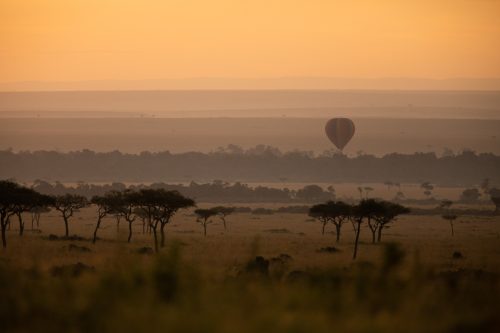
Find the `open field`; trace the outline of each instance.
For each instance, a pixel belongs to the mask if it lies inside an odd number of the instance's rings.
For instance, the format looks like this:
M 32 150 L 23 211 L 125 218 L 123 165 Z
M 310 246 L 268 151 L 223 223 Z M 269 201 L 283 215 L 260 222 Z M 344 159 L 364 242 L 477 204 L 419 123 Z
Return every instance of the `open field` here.
M 8 248 L 0 254 L 1 327 L 6 331 L 15 331 L 130 332 L 139 330 L 189 332 L 252 332 L 259 330 L 278 332 L 330 332 L 334 328 L 341 332 L 423 332 L 495 332 L 500 326 L 499 320 L 500 228 L 500 217 L 461 217 L 455 224 L 455 236 L 451 236 L 448 223 L 438 216 L 402 216 L 385 232 L 381 244 L 371 244 L 369 228 L 363 227 L 358 259 L 352 262 L 353 231 L 350 224 L 343 225 L 341 242 L 336 245 L 332 227 L 321 236 L 321 224 L 302 214 L 275 214 L 271 215 L 233 214 L 228 219 L 228 231 L 217 221 L 209 225 L 206 238 L 190 211 L 179 212 L 167 228 L 167 245 L 158 255 L 137 253 L 140 248 L 152 246 L 152 236 L 143 233 L 140 221 L 135 223 L 132 244 L 126 244 L 127 224 L 122 221 L 118 232 L 115 218 L 105 219 L 95 246 L 88 240 L 56 240 L 50 234 L 61 236 L 64 232 L 63 220 L 53 211 L 42 216 L 39 231 L 31 231 L 29 218 L 22 238 L 17 234 L 16 219 L 8 233 Z M 70 220 L 70 233 L 90 239 L 95 221 L 95 209 L 83 209 Z M 269 274 L 258 265 L 257 255 L 269 259 Z M 322 248 L 334 246 L 340 251 L 335 253 L 319 252 Z
M 335 244 L 334 229 L 332 225 L 325 235 L 321 235 L 321 224 L 302 214 L 276 214 L 271 215 L 237 214 L 231 215 L 228 220 L 228 230 L 224 230 L 222 223 L 216 219 L 209 225 L 207 237 L 203 237 L 203 229 L 191 213 L 185 211 L 178 214 L 167 228 L 167 243 L 178 242 L 182 244 L 183 257 L 208 273 L 215 273 L 219 276 L 230 268 L 241 266 L 254 255 L 270 257 L 285 253 L 293 257 L 292 267 L 296 269 L 313 268 L 326 268 L 332 265 L 350 266 L 354 233 L 350 224 L 343 225 L 341 244 Z M 418 251 L 422 260 L 441 269 L 459 268 L 464 267 L 500 271 L 500 217 L 460 217 L 455 224 L 455 236 L 451 237 L 449 224 L 439 216 L 412 216 L 401 216 L 383 235 L 383 241 L 400 243 L 408 254 L 413 254 Z M 126 221 L 122 221 L 118 231 L 115 218 L 106 218 L 99 232 L 100 239 L 95 246 L 85 241 L 50 241 L 45 238 L 51 234 L 62 236 L 64 232 L 64 225 L 61 217 L 54 211 L 42 216 L 40 231 L 30 232 L 30 221 L 26 222 L 26 234 L 21 238 L 16 233 L 16 219 L 8 236 L 9 245 L 4 256 L 15 258 L 16 263 L 25 262 L 28 266 L 35 258 L 41 266 L 81 261 L 98 267 L 113 259 L 117 253 L 132 253 L 140 247 L 152 247 L 152 235 L 142 233 L 142 224 L 140 220 L 135 222 L 132 243 L 126 244 L 128 229 Z M 91 239 L 95 224 L 95 212 L 92 207 L 78 213 L 70 221 L 70 233 Z M 366 226 L 362 231 L 359 259 L 378 262 L 381 246 L 370 244 L 371 234 Z M 63 249 L 70 243 L 88 246 L 93 252 L 76 254 Z M 336 246 L 341 252 L 334 254 L 317 253 L 321 247 Z M 461 260 L 452 260 L 453 251 L 460 251 L 465 257 Z

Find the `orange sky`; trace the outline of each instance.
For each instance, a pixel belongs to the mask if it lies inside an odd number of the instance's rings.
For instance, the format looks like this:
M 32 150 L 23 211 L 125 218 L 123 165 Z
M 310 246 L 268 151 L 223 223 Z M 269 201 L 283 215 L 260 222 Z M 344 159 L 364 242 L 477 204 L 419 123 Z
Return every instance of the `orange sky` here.
M 116 80 L 205 77 L 285 77 L 300 76 L 345 77 L 415 77 L 438 78 L 469 77 L 500 77 L 500 1 L 490 0 L 349 1 L 319 0 L 255 0 L 251 1 L 217 0 L 0 0 L 0 83 L 32 80 L 45 81 Z

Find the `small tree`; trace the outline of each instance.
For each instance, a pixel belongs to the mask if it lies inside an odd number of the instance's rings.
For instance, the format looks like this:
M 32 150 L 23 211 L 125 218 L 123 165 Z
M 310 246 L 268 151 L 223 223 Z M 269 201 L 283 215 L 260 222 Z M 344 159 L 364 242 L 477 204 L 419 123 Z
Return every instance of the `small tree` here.
M 36 228 L 39 229 L 40 227 L 41 214 L 44 213 L 50 212 L 50 210 L 49 206 L 35 206 L 30 209 L 31 217 L 31 229 L 34 230 L 34 226 L 36 222 Z
M 148 216 L 146 209 L 142 207 L 136 207 L 134 210 L 134 214 L 141 219 L 142 223 L 142 234 L 145 234 L 146 232 L 146 227 L 150 228 L 149 227 L 149 224 L 147 223 L 146 222 L 148 218 L 149 214 Z
M 0 183 L 0 221 L 2 241 L 3 248 L 5 249 L 7 245 L 6 236 L 6 232 L 7 226 L 9 222 L 10 217 L 15 214 L 15 193 L 21 189 L 19 185 L 15 183 L 10 181 L 2 180 Z
M 132 225 L 136 218 L 134 211 L 138 207 L 140 202 L 138 193 L 130 190 L 126 190 L 122 192 L 115 192 L 115 202 L 114 213 L 118 216 L 123 217 L 128 224 L 128 228 L 129 232 L 127 242 L 130 243 L 131 241 L 133 230 Z
M 309 210 L 309 216 L 310 216 L 320 221 L 322 225 L 322 235 L 326 234 L 325 233 L 325 229 L 330 220 L 330 216 L 327 204 L 319 204 L 312 206 Z
M 100 226 L 103 218 L 110 214 L 116 213 L 119 202 L 119 192 L 110 192 L 102 196 L 95 196 L 91 199 L 91 203 L 97 206 L 97 215 L 98 213 L 97 219 L 96 226 L 94 230 L 92 243 L 96 244 L 95 243 L 97 239 L 97 233 Z
M 316 218 L 321 221 L 323 225 L 322 230 L 322 234 L 324 234 L 326 224 L 330 222 L 335 225 L 336 231 L 336 242 L 340 241 L 341 232 L 341 228 L 343 224 L 349 220 L 351 207 L 343 202 L 339 201 L 335 202 L 334 201 L 330 201 L 324 204 L 319 204 L 311 207 L 309 211 L 309 216 Z
M 375 243 L 376 239 L 376 233 L 380 226 L 380 221 L 379 217 L 383 216 L 384 212 L 384 206 L 382 202 L 374 199 L 365 199 L 359 204 L 361 205 L 367 221 L 368 226 L 372 234 L 372 243 Z
M 491 188 L 493 189 L 490 189 L 488 193 L 489 193 L 491 201 L 494 203 L 495 207 L 495 213 L 500 213 L 500 189 L 495 188 Z
M 192 199 L 185 197 L 177 191 L 167 191 L 163 189 L 144 189 L 139 192 L 137 200 L 139 207 L 143 208 L 145 212 L 148 216 L 148 220 L 153 231 L 155 251 L 158 252 L 158 238 L 157 233 L 158 225 L 160 225 L 161 243 L 161 247 L 163 247 L 165 243 L 165 238 L 164 227 L 170 222 L 172 217 L 176 214 L 179 209 L 187 208 L 195 205 L 195 203 Z
M 461 193 L 460 200 L 461 201 L 467 203 L 474 203 L 478 201 L 481 196 L 481 195 L 478 189 L 474 188 L 468 188 L 470 189 L 466 189 Z
M 457 215 L 451 214 L 445 214 L 441 216 L 443 217 L 442 218 L 446 220 L 450 223 L 451 231 L 451 235 L 454 236 L 454 227 L 453 222 L 457 219 Z
M 443 213 L 442 218 L 448 221 L 449 221 L 451 228 L 451 233 L 453 237 L 454 235 L 454 230 L 453 223 L 456 218 L 457 220 L 457 216 L 451 213 L 451 206 L 453 205 L 453 201 L 449 200 L 443 200 L 438 207 L 444 210 L 444 215 Z
M 204 230 L 204 236 L 208 235 L 207 234 L 207 225 L 211 222 L 210 218 L 218 214 L 218 212 L 212 208 L 213 209 L 197 209 L 196 208 L 195 213 L 198 217 L 197 218 L 197 222 L 198 222 L 203 226 Z
M 410 209 L 401 205 L 394 203 L 386 201 L 382 201 L 381 204 L 382 205 L 381 214 L 375 215 L 375 219 L 377 220 L 378 224 L 378 234 L 377 241 L 381 243 L 382 231 L 383 229 L 388 227 L 389 224 L 396 220 L 397 216 L 410 213 Z
M 355 242 L 353 254 L 353 260 L 356 259 L 360 233 L 362 223 L 366 220 L 370 225 L 374 217 L 374 213 L 378 210 L 378 204 L 372 198 L 363 200 L 357 205 L 352 208 L 351 218 L 353 219 L 355 228 Z
M 69 220 L 73 215 L 77 211 L 87 206 L 88 202 L 86 198 L 82 196 L 78 195 L 70 194 L 66 194 L 55 197 L 54 208 L 60 212 L 65 224 L 65 236 L 69 238 Z
M 53 199 L 46 195 L 41 194 L 30 188 L 20 187 L 11 195 L 15 203 L 14 210 L 15 215 L 17 215 L 19 223 L 19 235 L 22 236 L 24 232 L 25 223 L 23 219 L 23 213 L 31 211 L 34 207 L 46 207 L 53 203 Z
M 215 211 L 223 223 L 224 228 L 225 230 L 227 229 L 226 222 L 226 217 L 231 214 L 234 213 L 235 209 L 234 207 L 230 207 L 218 206 L 211 209 Z

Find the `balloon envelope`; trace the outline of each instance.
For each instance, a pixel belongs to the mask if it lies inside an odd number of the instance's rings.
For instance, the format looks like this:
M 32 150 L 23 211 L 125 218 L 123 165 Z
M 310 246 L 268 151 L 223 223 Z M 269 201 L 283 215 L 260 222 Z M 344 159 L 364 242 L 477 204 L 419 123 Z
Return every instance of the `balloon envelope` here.
M 342 151 L 343 149 L 348 143 L 352 138 L 355 132 L 355 127 L 353 121 L 347 118 L 333 118 L 328 121 L 325 127 L 325 131 L 327 135 L 330 140 L 336 147 Z

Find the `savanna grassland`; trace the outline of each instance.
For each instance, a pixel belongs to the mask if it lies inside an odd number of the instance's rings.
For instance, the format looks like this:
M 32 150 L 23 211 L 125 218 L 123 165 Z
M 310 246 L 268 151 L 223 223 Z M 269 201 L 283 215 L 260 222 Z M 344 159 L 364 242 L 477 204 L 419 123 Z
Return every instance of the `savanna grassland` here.
M 370 230 L 362 226 L 358 259 L 352 260 L 354 233 L 350 222 L 343 225 L 340 243 L 335 243 L 334 226 L 327 226 L 326 234 L 322 236 L 320 223 L 303 214 L 278 213 L 267 215 L 236 213 L 228 217 L 226 231 L 217 217 L 209 224 L 206 238 L 191 209 L 180 211 L 166 227 L 166 246 L 157 255 L 152 252 L 152 236 L 143 228 L 140 220 L 134 222 L 132 242 L 127 244 L 128 228 L 124 220 L 118 227 L 115 218 L 104 219 L 96 245 L 90 241 L 96 220 L 95 208 L 85 208 L 70 219 L 70 234 L 79 236 L 64 240 L 64 223 L 55 210 L 42 215 L 39 230 L 32 231 L 28 215 L 24 236 L 18 236 L 16 219 L 8 232 L 8 246 L 0 255 L 0 291 L 1 296 L 0 327 L 9 332 L 90 332 L 168 331 L 179 332 L 337 332 L 496 332 L 499 328 L 500 221 L 498 216 L 461 216 L 456 220 L 453 237 L 448 222 L 437 216 L 403 215 L 385 231 L 381 243 L 372 244 Z

